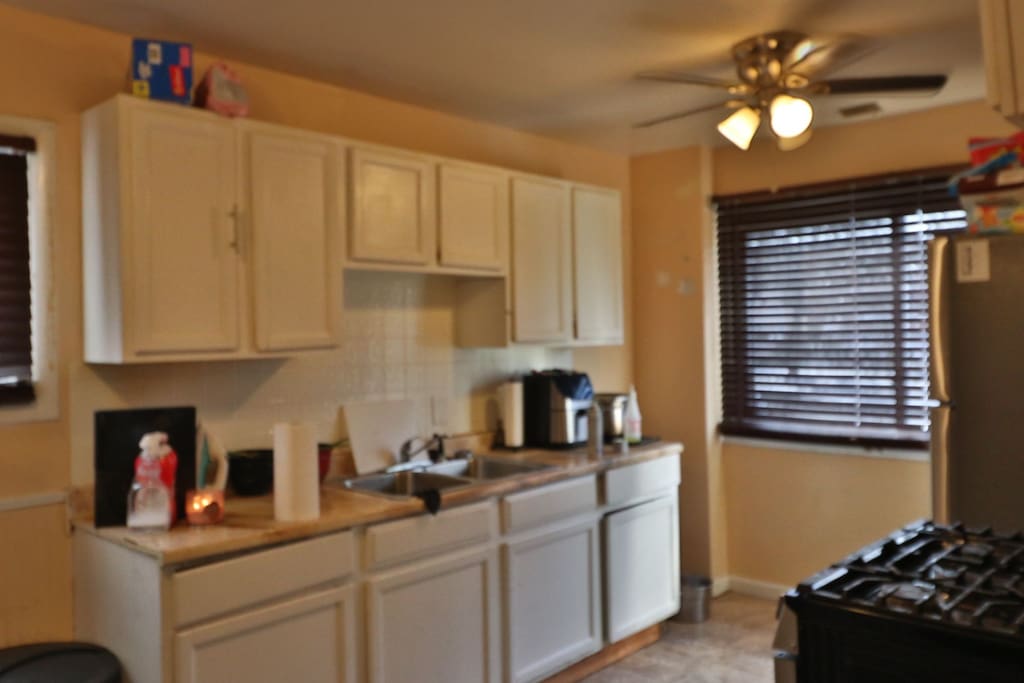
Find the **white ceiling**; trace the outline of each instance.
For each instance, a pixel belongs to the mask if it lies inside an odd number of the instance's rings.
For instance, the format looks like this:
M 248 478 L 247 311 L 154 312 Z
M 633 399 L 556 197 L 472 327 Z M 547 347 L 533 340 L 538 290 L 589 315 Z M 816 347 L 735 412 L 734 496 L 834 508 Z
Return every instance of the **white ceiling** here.
M 855 34 L 878 39 L 881 49 L 836 74 L 846 77 L 945 72 L 951 78 L 942 93 L 932 97 L 829 97 L 815 100 L 817 126 L 839 123 L 837 108 L 877 100 L 885 115 L 983 97 L 984 82 L 976 2 L 967 0 L 287 0 L 1 0 L 13 5 L 135 35 L 192 41 L 197 49 L 476 119 L 625 152 L 648 152 L 702 142 L 720 144 L 714 124 L 724 115 L 713 112 L 642 130 L 631 130 L 631 123 L 715 102 L 721 94 L 708 87 L 632 81 L 631 75 L 643 69 L 665 68 L 731 79 L 730 45 L 746 37 L 769 30 L 790 29 L 818 36 Z

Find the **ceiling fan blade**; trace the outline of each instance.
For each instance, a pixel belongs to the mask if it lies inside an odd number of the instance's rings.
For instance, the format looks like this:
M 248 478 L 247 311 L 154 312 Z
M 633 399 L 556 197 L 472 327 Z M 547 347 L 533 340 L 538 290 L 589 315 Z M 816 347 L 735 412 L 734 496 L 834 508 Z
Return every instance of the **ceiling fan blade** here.
M 690 74 L 667 71 L 660 71 L 654 70 L 641 72 L 634 75 L 637 79 L 693 85 L 707 86 L 724 89 L 732 93 L 745 92 L 745 86 L 736 82 Z
M 797 74 L 806 78 L 819 77 L 853 63 L 858 60 L 877 50 L 878 46 L 859 36 L 842 36 L 827 40 L 808 38 L 801 41 L 788 53 L 783 61 L 783 74 Z
M 734 109 L 747 104 L 741 100 L 729 100 L 697 108 L 672 114 L 641 122 L 633 125 L 634 129 L 646 128 L 666 122 L 721 108 Z
M 831 94 L 840 95 L 849 94 L 880 93 L 933 94 L 944 86 L 947 81 L 947 75 L 909 75 L 907 76 L 859 78 L 845 79 L 835 79 L 817 82 L 809 84 L 806 89 L 810 94 Z

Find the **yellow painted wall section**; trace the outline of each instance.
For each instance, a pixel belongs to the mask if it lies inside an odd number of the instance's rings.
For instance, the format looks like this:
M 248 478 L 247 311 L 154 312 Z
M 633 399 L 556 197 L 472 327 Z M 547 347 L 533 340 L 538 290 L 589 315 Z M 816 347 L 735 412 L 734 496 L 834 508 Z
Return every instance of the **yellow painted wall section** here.
M 730 575 L 743 578 L 791 585 L 906 522 L 930 515 L 930 468 L 926 463 L 756 447 L 725 442 L 722 448 Z M 1015 130 L 980 101 L 820 130 L 805 147 L 783 154 L 767 141 L 758 140 L 747 153 L 732 147 L 715 148 L 713 167 L 715 194 L 729 194 L 957 163 L 967 163 L 966 139 L 971 136 L 999 136 Z
M 718 500 L 709 493 L 716 488 L 718 466 L 708 458 L 704 366 L 705 264 L 708 182 L 708 149 L 692 147 L 685 149 L 634 157 L 631 164 L 633 196 L 634 302 L 637 353 L 634 360 L 635 376 L 646 433 L 684 442 L 680 496 L 681 555 L 683 571 L 711 576 L 715 573 L 712 544 L 714 521 L 713 509 Z
M 725 494 L 728 508 L 728 542 L 730 575 L 789 586 L 824 568 L 858 548 L 889 533 L 905 523 L 927 516 L 929 481 L 929 463 L 784 450 L 769 450 L 736 444 L 726 444 L 724 459 Z
M 62 413 L 57 421 L 0 428 L 0 498 L 64 489 L 68 485 L 70 452 L 69 399 L 86 374 L 94 384 L 93 370 L 82 364 L 81 260 L 79 113 L 123 90 L 130 61 L 130 37 L 0 5 L 0 113 L 49 120 L 57 123 L 57 155 L 56 258 Z M 625 157 L 391 101 L 259 67 L 232 62 L 249 91 L 254 118 L 385 144 L 621 189 L 623 193 L 624 243 L 629 245 L 629 163 Z M 5 563 L 0 601 L 0 646 L 31 640 L 70 637 L 70 582 L 69 545 L 61 524 L 50 523 L 51 508 L 38 512 L 0 513 L 0 527 Z M 631 312 L 627 304 L 627 346 L 577 352 L 576 366 L 592 372 L 601 386 L 624 387 L 631 381 Z M 213 56 L 196 54 L 197 78 L 212 63 Z M 625 283 L 631 282 L 628 246 L 624 255 Z M 37 605 L 32 619 L 25 619 L 24 603 Z M 48 522 L 32 523 L 41 516 Z

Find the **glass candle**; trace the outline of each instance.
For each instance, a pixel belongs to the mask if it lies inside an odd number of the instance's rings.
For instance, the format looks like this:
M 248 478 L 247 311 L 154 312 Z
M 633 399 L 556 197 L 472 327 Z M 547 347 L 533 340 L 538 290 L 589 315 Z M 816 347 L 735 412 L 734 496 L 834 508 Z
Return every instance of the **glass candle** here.
M 185 502 L 186 515 L 190 525 L 205 525 L 218 523 L 224 519 L 224 491 L 219 489 L 187 490 Z

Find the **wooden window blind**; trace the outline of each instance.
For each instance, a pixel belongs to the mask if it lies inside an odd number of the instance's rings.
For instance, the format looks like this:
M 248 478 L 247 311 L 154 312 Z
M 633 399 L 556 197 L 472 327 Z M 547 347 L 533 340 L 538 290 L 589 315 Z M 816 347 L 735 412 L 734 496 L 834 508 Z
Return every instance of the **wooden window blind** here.
M 27 155 L 35 151 L 35 142 L 31 138 L 0 136 L 0 404 L 29 403 L 35 400 L 32 369 L 32 349 L 31 286 L 28 202 L 29 196 Z
M 929 423 L 927 242 L 937 233 L 965 229 L 965 215 L 956 199 L 947 193 L 946 182 L 954 169 L 945 168 L 765 193 L 716 197 L 721 324 L 723 420 L 719 430 L 725 434 L 882 447 L 927 447 Z

